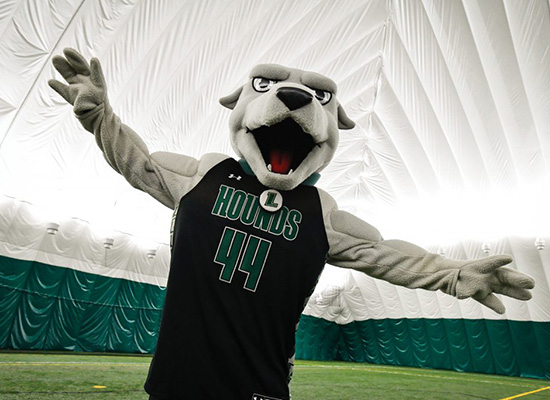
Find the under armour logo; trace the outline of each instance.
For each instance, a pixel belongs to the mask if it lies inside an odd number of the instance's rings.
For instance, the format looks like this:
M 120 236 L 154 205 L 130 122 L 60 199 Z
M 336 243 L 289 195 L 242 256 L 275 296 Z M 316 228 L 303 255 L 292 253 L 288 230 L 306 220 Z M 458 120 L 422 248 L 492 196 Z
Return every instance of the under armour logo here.
M 243 178 L 239 175 L 238 175 L 231 174 L 227 177 L 231 179 L 235 179 L 239 181 Z

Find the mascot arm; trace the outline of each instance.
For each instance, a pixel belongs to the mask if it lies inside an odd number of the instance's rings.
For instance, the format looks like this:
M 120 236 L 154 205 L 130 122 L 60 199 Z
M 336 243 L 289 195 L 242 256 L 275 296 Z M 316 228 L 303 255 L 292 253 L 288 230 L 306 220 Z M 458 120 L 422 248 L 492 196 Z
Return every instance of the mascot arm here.
M 94 134 L 98 145 L 103 152 L 107 162 L 133 186 L 148 193 L 168 207 L 173 208 L 181 198 L 195 186 L 209 169 L 227 157 L 220 154 L 207 154 L 199 160 L 187 156 L 166 152 L 150 153 L 145 143 L 131 128 L 122 123 L 109 104 L 105 80 L 99 61 L 93 58 L 89 64 L 75 49 L 64 49 L 65 57 L 55 56 L 52 61 L 55 67 L 67 82 L 68 85 L 55 80 L 49 80 L 49 85 L 74 107 L 74 112 L 85 129 Z
M 451 260 L 429 252 L 411 243 L 397 240 L 384 240 L 376 228 L 349 213 L 337 209 L 336 202 L 324 193 L 322 200 L 325 224 L 330 248 L 327 262 L 336 266 L 354 269 L 391 283 L 409 288 L 420 288 L 434 291 L 438 290 L 461 299 L 471 297 L 500 314 L 504 313 L 505 307 L 495 294 L 501 294 L 522 300 L 527 300 L 531 298 L 530 290 L 535 286 L 532 278 L 513 269 L 504 266 L 512 261 L 511 257 L 504 255 L 493 256 L 478 260 Z
M 95 116 L 95 110 L 91 111 L 92 116 L 85 113 L 77 116 L 84 126 L 92 125 L 96 141 L 110 166 L 121 174 L 133 186 L 149 194 L 166 206 L 173 209 L 180 199 L 192 189 L 212 167 L 227 157 L 221 154 L 212 153 L 206 154 L 199 160 L 192 157 L 170 152 L 155 152 L 151 154 L 143 140 L 129 127 L 121 123 L 108 104 L 98 105 L 100 117 Z M 93 123 L 90 119 L 94 119 Z

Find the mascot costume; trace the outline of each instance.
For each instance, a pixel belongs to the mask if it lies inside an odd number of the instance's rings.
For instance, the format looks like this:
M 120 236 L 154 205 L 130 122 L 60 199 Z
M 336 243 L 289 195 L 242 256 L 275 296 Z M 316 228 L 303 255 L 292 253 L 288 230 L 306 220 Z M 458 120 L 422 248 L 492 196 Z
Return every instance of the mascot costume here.
M 74 107 L 74 112 L 84 128 L 93 134 L 108 163 L 135 187 L 148 193 L 174 211 L 171 240 L 171 261 L 165 301 L 157 345 L 145 386 L 153 399 L 202 399 L 261 400 L 290 398 L 288 383 L 292 372 L 296 324 L 326 262 L 344 268 L 350 268 L 403 287 L 438 290 L 461 299 L 471 297 L 500 314 L 505 308 L 494 292 L 527 301 L 535 282 L 529 277 L 505 266 L 513 260 L 508 256 L 494 256 L 472 261 L 445 259 L 407 242 L 383 239 L 377 229 L 349 213 L 339 210 L 330 195 L 314 186 L 322 169 L 330 162 L 338 145 L 339 129 L 352 129 L 354 125 L 337 101 L 335 82 L 319 74 L 272 64 L 257 65 L 250 73 L 250 80 L 233 93 L 219 100 L 222 105 L 232 110 L 229 123 L 231 143 L 240 161 L 221 154 L 207 154 L 198 160 L 184 155 L 166 152 L 150 153 L 141 138 L 115 115 L 108 101 L 105 80 L 98 60 L 94 58 L 89 63 L 73 49 L 65 49 L 64 56 L 55 56 L 52 63 L 69 85 L 51 79 L 49 85 Z

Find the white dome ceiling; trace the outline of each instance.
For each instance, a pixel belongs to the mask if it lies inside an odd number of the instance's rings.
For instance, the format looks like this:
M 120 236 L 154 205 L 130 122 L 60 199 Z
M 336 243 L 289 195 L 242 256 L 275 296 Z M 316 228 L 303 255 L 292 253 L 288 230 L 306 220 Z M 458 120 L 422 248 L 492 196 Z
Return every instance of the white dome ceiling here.
M 550 236 L 550 7 L 548 0 L 459 0 L 336 0 L 184 0 L 68 0 L 62 1 L 0 0 L 0 193 L 43 207 L 46 219 L 78 218 L 107 231 L 115 230 L 163 243 L 168 241 L 170 211 L 131 187 L 106 164 L 91 134 L 85 132 L 74 117 L 71 107 L 46 85 L 49 78 L 58 77 L 51 64 L 51 57 L 72 46 L 87 56 L 101 59 L 114 111 L 143 138 L 151 150 L 174 151 L 198 157 L 207 152 L 233 153 L 228 140 L 228 111 L 216 102 L 245 81 L 250 69 L 257 63 L 272 62 L 321 72 L 339 83 L 339 100 L 357 125 L 352 131 L 342 131 L 340 147 L 331 165 L 324 170 L 319 186 L 331 193 L 344 209 L 350 210 L 379 228 L 385 237 L 399 237 L 428 247 L 460 240 L 492 240 L 506 235 Z

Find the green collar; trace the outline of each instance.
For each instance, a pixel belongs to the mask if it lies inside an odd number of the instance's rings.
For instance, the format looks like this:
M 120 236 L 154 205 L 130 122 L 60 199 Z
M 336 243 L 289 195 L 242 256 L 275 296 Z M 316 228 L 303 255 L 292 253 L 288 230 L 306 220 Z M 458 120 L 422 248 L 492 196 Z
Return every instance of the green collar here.
M 317 183 L 320 178 L 321 175 L 318 173 L 314 173 L 309 177 L 306 180 L 300 184 L 308 186 L 313 186 Z M 246 174 L 254 176 L 255 175 L 251 168 L 245 159 L 240 159 L 238 162 Z

